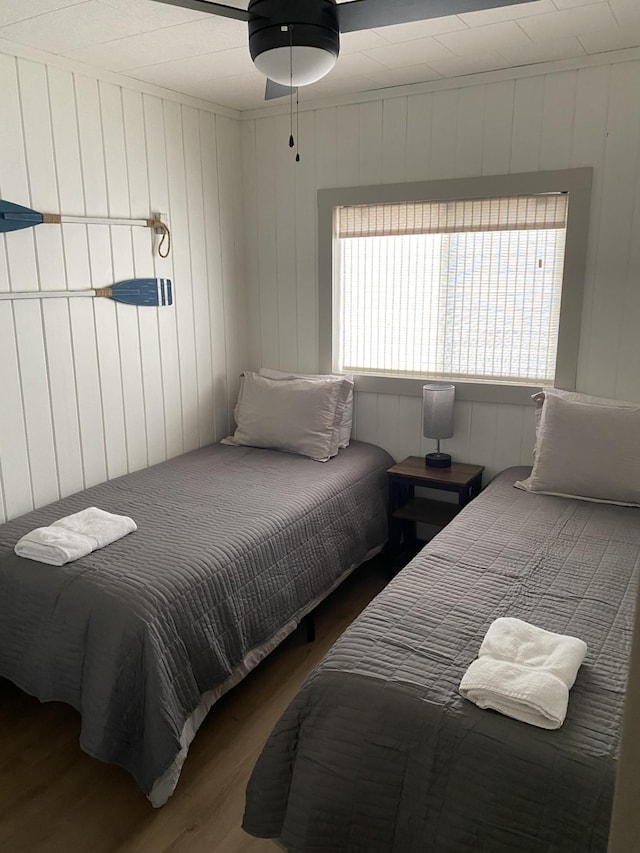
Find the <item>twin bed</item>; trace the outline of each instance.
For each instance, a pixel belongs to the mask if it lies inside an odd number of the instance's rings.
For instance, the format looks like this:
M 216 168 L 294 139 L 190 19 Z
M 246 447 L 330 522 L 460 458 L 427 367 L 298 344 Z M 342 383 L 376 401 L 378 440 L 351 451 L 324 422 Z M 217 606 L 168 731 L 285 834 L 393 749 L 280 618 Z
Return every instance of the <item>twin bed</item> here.
M 59 700 L 74 706 L 82 716 L 80 746 L 91 756 L 126 768 L 155 807 L 163 804 L 174 790 L 190 743 L 210 707 L 298 625 L 301 620 L 358 565 L 379 551 L 386 541 L 386 469 L 393 462 L 386 451 L 356 441 L 325 465 L 295 454 L 247 447 L 209 446 L 161 464 L 96 486 L 0 526 L 0 674 L 42 701 Z M 18 557 L 12 551 L 17 540 L 29 531 L 92 505 L 135 519 L 138 530 L 100 550 L 58 568 Z
M 403 853 L 602 853 L 606 850 L 640 558 L 640 509 L 530 493 L 513 488 L 530 470 L 505 470 L 395 578 L 339 640 L 309 678 L 269 738 L 248 786 L 244 827 L 250 834 L 277 839 L 290 853 Z M 458 686 L 492 620 L 508 614 L 555 632 L 581 637 L 589 650 L 570 694 L 567 717 L 561 729 L 550 732 L 477 707 L 459 695 Z

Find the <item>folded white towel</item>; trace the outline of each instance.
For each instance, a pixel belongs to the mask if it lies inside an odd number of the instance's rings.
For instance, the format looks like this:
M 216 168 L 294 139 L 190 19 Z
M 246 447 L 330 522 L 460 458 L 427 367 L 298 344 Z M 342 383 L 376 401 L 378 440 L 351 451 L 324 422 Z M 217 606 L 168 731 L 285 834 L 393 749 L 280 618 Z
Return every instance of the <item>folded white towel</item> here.
M 95 507 L 90 507 L 54 522 L 51 526 L 58 526 L 89 538 L 94 542 L 93 549 L 99 549 L 137 529 L 137 525 L 130 517 L 113 514 Z
M 575 681 L 578 670 L 587 652 L 587 645 L 580 639 L 550 632 L 515 618 L 503 617 L 495 620 L 489 628 L 481 645 L 478 658 L 472 663 L 463 677 L 459 688 L 461 695 L 485 710 L 489 708 L 516 719 L 546 729 L 557 729 L 563 724 L 568 706 L 569 692 Z
M 16 543 L 14 550 L 17 555 L 48 564 L 59 566 L 82 557 L 115 541 L 136 530 L 137 526 L 131 518 L 110 513 L 95 507 L 89 508 L 63 518 L 46 527 L 37 528 L 24 536 Z

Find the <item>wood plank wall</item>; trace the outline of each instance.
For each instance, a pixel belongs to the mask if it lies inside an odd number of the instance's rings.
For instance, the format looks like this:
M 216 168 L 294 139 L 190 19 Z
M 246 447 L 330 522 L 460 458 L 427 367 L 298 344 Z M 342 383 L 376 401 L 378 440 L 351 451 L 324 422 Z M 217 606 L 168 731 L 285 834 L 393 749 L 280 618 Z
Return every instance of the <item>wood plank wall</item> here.
M 289 119 L 288 115 L 244 120 L 242 130 L 247 266 L 253 365 L 305 371 L 317 370 L 317 302 L 315 193 L 320 188 L 593 166 L 595 173 L 578 383 L 579 390 L 612 398 L 640 400 L 640 158 L 640 61 L 625 62 L 519 78 L 301 112 L 299 137 L 301 162 L 296 165 L 288 145 Z M 489 475 L 511 464 L 531 464 L 534 430 L 533 407 L 470 403 L 457 403 L 455 437 L 444 443 L 457 459 L 486 465 Z M 358 393 L 356 405 L 356 436 L 383 445 L 397 458 L 433 449 L 421 436 L 420 401 L 416 398 Z
M 166 262 L 156 256 L 148 229 L 91 225 L 45 225 L 0 236 L 0 291 L 90 289 L 133 277 L 166 276 L 174 281 L 174 307 L 160 309 L 128 307 L 106 299 L 78 298 L 0 302 L 0 522 L 83 488 L 201 446 L 227 434 L 239 373 L 247 361 L 240 184 L 240 128 L 235 119 L 29 60 L 0 54 L 0 197 L 47 212 L 83 215 L 145 218 L 152 212 L 168 213 L 174 249 Z
M 47 226 L 0 236 L 0 290 L 84 289 L 135 276 L 168 276 L 175 281 L 176 305 L 170 310 L 137 309 L 98 299 L 0 303 L 0 521 L 76 490 L 204 444 L 227 433 L 240 369 L 265 365 L 304 371 L 317 371 L 316 189 L 324 187 L 431 179 L 589 165 L 596 169 L 579 371 L 579 389 L 621 399 L 640 399 L 640 203 L 640 62 L 632 61 L 307 111 L 300 113 L 300 165 L 292 162 L 287 116 L 236 120 L 29 60 L 0 54 L 0 196 L 42 210 L 79 214 L 141 216 L 155 210 L 169 213 L 175 248 L 168 263 L 153 256 L 147 231 L 99 226 Z M 534 434 L 532 407 L 457 403 L 455 437 L 445 443 L 458 460 L 485 464 L 490 474 L 510 464 L 530 463 Z M 356 437 L 384 445 L 397 458 L 431 449 L 420 433 L 420 403 L 417 398 L 359 393 L 356 402 Z

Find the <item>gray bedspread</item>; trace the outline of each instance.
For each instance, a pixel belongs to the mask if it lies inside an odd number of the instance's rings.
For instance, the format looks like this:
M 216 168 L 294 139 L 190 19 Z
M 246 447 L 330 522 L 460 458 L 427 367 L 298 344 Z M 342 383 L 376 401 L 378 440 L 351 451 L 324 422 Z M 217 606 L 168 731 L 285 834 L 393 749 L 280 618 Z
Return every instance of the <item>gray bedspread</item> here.
M 508 469 L 402 570 L 353 624 L 314 671 L 269 738 L 248 786 L 244 828 L 253 835 L 278 838 L 288 850 L 309 853 L 567 853 L 604 853 L 606 849 L 640 555 L 640 510 L 526 493 L 511 486 L 529 469 Z M 499 616 L 515 616 L 542 627 L 583 638 L 590 648 L 570 695 L 567 718 L 559 731 L 543 730 L 479 708 L 459 696 L 458 685 L 492 620 Z
M 355 441 L 325 465 L 285 452 L 213 445 L 89 489 L 0 526 L 0 675 L 42 700 L 62 700 L 80 711 L 82 718 L 80 745 L 91 756 L 126 767 L 146 794 L 177 758 L 183 726 L 206 692 L 230 679 L 249 651 L 268 643 L 286 623 L 299 619 L 317 599 L 386 539 L 385 470 L 393 461 L 382 449 Z M 59 568 L 20 558 L 12 553 L 16 540 L 28 531 L 91 505 L 133 517 L 139 530 L 95 553 Z

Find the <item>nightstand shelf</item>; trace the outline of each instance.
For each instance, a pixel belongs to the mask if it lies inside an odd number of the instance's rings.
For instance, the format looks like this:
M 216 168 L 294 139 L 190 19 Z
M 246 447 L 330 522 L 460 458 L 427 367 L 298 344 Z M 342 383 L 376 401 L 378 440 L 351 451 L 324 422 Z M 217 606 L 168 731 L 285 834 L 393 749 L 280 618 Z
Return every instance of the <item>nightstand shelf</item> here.
M 424 457 L 409 457 L 387 469 L 389 488 L 389 543 L 392 556 L 397 557 L 403 552 L 410 554 L 416 550 L 416 524 L 421 523 L 443 528 L 457 515 L 464 506 L 480 492 L 483 466 L 454 462 L 449 468 L 432 468 L 425 465 Z M 458 497 L 457 503 L 453 503 L 415 496 L 415 487 L 454 492 Z
M 451 504 L 425 498 L 413 497 L 393 513 L 393 517 L 397 520 L 415 522 L 424 522 L 427 518 L 429 524 L 440 527 L 446 526 L 460 511 L 460 506 L 456 504 Z

